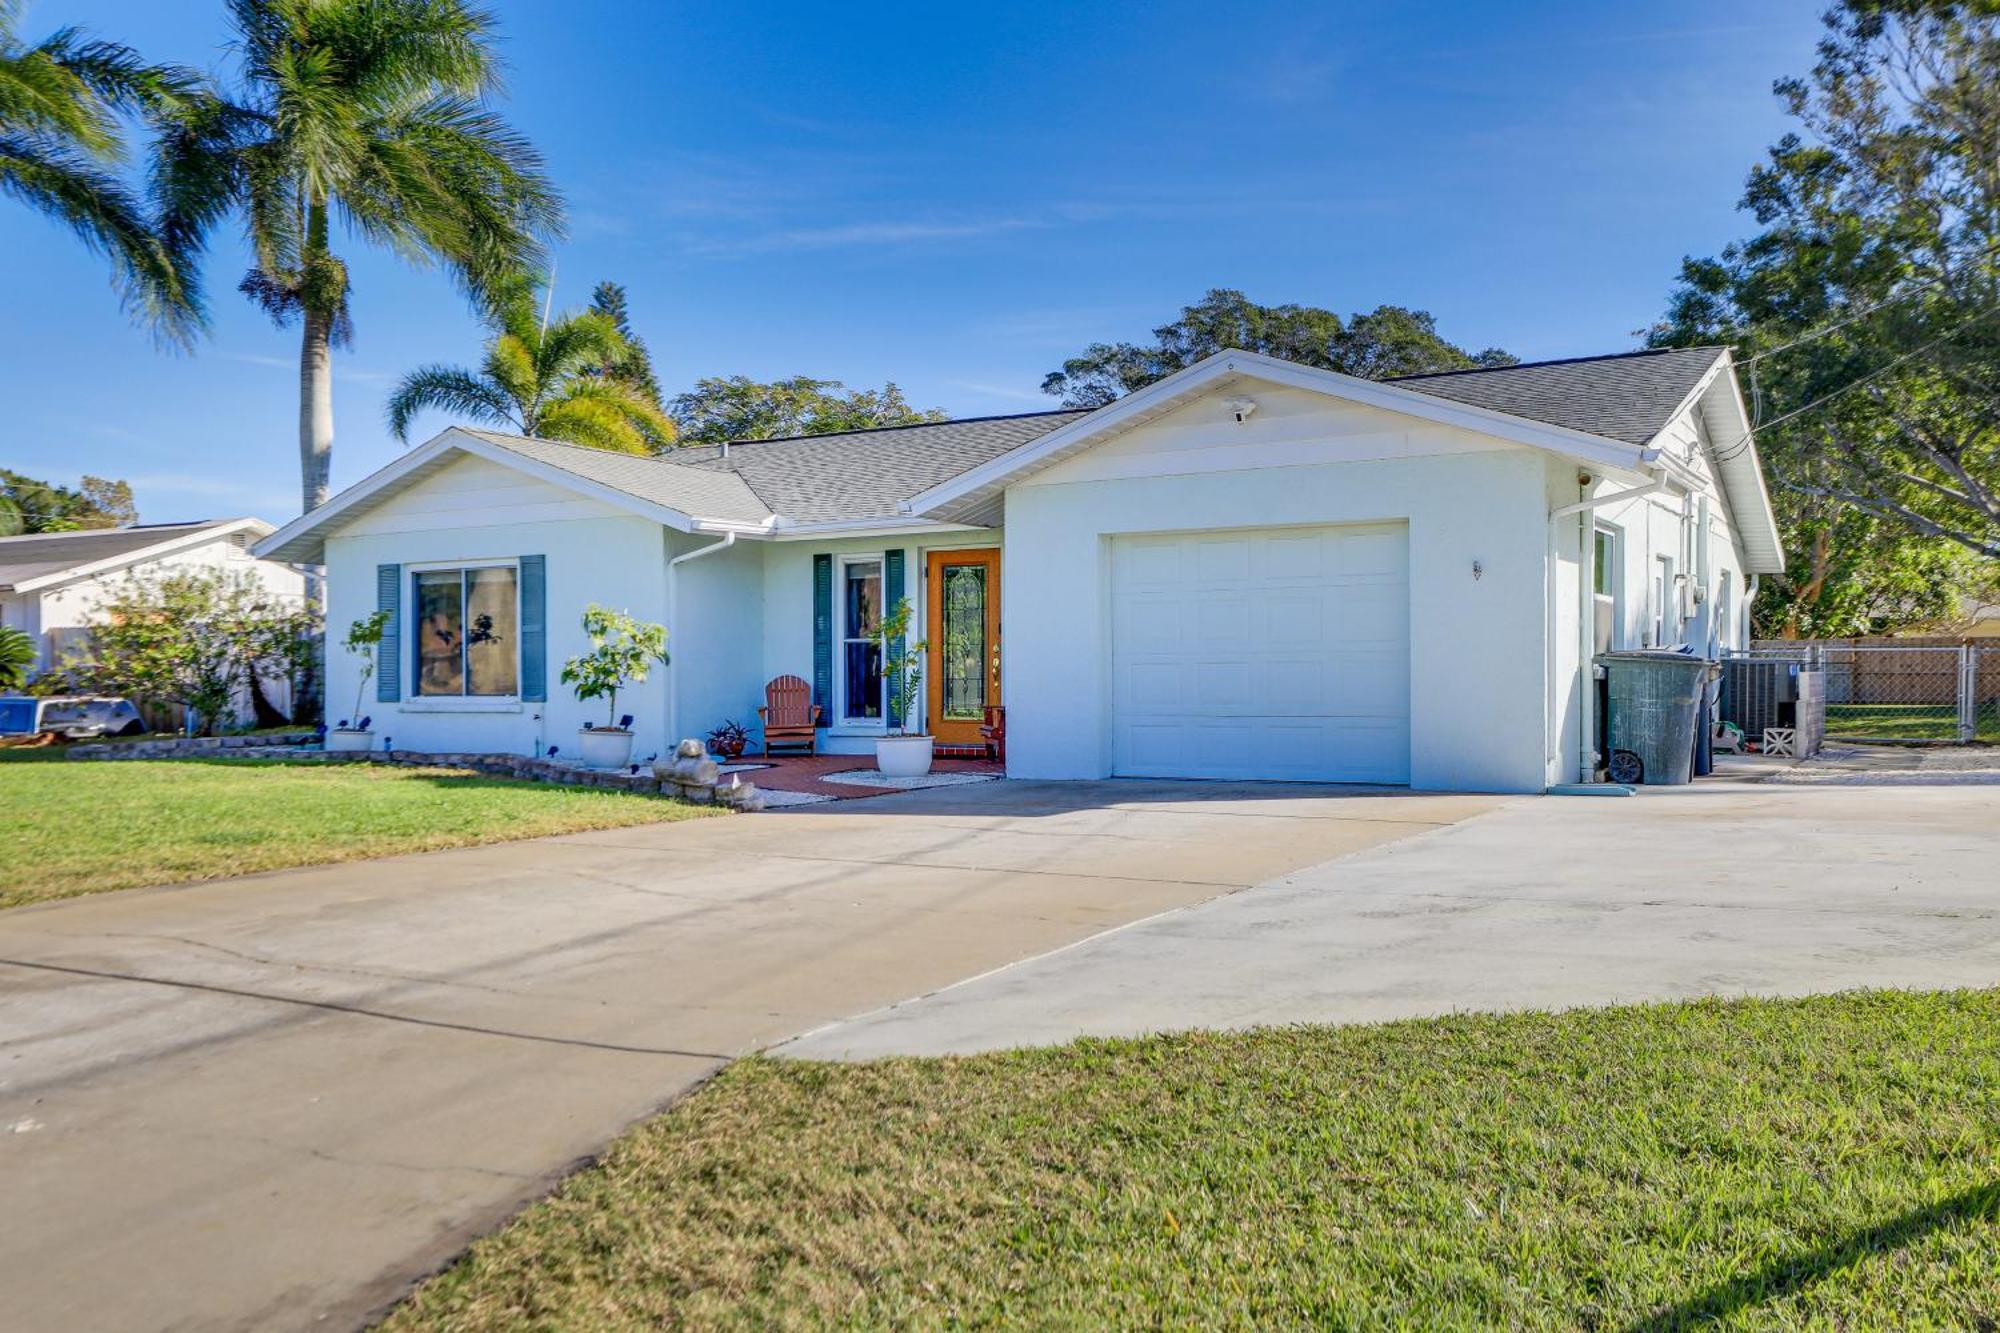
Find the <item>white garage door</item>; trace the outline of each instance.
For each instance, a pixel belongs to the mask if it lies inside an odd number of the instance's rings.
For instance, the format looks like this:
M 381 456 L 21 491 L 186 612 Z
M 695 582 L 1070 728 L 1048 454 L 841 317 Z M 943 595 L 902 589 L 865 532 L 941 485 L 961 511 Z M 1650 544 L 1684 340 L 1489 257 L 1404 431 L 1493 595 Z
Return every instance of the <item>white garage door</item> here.
M 1409 777 L 1408 541 L 1405 524 L 1178 533 L 1113 539 L 1113 763 L 1116 774 L 1132 776 L 1406 783 Z

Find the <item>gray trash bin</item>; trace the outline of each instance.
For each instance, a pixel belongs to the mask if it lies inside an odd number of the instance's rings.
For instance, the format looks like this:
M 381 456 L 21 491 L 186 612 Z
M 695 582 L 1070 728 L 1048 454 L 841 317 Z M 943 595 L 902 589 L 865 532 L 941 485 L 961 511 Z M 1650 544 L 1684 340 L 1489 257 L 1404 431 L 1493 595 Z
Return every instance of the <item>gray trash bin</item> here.
M 1700 656 L 1661 650 L 1603 653 L 1594 660 L 1606 669 L 1608 702 L 1606 726 L 1608 768 L 1613 781 L 1660 785 L 1689 783 L 1704 685 L 1712 665 Z

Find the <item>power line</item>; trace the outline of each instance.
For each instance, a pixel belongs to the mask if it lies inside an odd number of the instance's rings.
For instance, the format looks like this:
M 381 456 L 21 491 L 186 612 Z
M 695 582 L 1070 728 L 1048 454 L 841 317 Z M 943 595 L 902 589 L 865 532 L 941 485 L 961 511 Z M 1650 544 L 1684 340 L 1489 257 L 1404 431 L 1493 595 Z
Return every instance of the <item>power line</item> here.
M 1717 462 L 1729 462 L 1747 451 L 1756 431 L 1772 429 L 1862 387 L 1911 359 L 1939 345 L 1976 320 L 1989 316 L 2000 309 L 2000 305 L 1989 304 L 1986 308 L 1969 315 L 1932 340 L 1899 356 L 1847 385 L 1823 395 L 1770 421 L 1755 425 L 1735 442 L 1716 453 Z
M 1826 327 L 1806 333 L 1797 338 L 1741 360 L 1738 364 L 1745 367 L 1753 366 L 1759 361 L 1826 336 L 1850 325 L 1885 307 L 1934 289 L 1936 284 L 1921 284 L 1871 304 Z

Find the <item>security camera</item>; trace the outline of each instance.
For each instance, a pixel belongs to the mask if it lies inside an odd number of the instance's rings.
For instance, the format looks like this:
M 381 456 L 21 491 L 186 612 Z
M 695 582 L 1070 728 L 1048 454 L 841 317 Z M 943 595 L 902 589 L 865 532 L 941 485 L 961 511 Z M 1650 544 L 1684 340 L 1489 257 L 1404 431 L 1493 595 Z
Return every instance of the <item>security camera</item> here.
M 1225 406 L 1233 415 L 1235 421 L 1239 424 L 1246 422 L 1257 409 L 1257 403 L 1252 399 L 1240 397 L 1227 400 Z

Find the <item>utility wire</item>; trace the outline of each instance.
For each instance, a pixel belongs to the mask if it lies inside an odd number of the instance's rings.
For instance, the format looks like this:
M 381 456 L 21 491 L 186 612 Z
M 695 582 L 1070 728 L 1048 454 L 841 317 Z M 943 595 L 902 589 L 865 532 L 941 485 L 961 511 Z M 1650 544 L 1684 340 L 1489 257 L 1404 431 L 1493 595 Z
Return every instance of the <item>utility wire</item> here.
M 1935 289 L 1935 284 L 1922 284 L 1868 305 L 1830 325 L 1806 333 L 1790 341 L 1738 361 L 1739 366 L 1749 367 L 1769 357 L 1827 336 L 1860 320 L 1881 309 Z
M 1988 305 L 1985 309 L 1974 312 L 1932 340 L 1903 354 L 1852 382 L 1819 397 L 1770 421 L 1755 425 L 1735 442 L 1715 452 L 1717 462 L 1729 462 L 1746 452 L 1756 431 L 1771 429 L 1816 409 L 1870 383 L 1898 366 L 1946 341 L 1974 321 L 1991 315 L 2000 309 L 2000 305 Z

